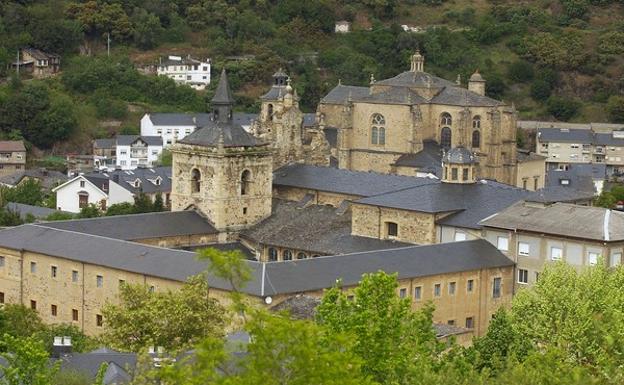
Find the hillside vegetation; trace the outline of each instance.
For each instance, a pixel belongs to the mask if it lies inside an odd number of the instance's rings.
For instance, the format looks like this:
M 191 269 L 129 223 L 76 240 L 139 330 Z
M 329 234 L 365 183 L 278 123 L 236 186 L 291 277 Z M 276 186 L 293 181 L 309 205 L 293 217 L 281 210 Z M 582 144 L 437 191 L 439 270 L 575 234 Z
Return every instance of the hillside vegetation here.
M 138 118 L 146 111 L 204 111 L 212 91 L 197 92 L 166 79 L 141 75 L 134 67 L 157 63 L 159 55 L 175 53 L 212 58 L 216 72 L 226 66 L 241 109 L 254 112 L 258 107 L 257 97 L 265 91 L 272 73 L 281 65 L 291 74 L 305 110 L 313 112 L 320 98 L 341 79 L 344 84 L 367 85 L 371 74 L 378 80 L 407 70 L 410 55 L 418 48 L 426 55 L 426 71 L 453 80 L 460 75 L 464 82 L 478 68 L 486 79 L 488 95 L 515 103 L 523 119 L 553 119 L 571 121 L 624 121 L 624 0 L 539 0 L 535 1 L 479 0 L 331 0 L 311 1 L 287 0 L 100 0 L 80 1 L 58 0 L 0 1 L 0 75 L 9 79 L 0 88 L 0 130 L 5 137 L 23 137 L 39 148 L 60 151 L 85 149 L 92 137 L 109 136 L 116 132 L 137 132 Z M 57 77 L 40 81 L 11 79 L 10 63 L 23 45 L 63 54 L 63 73 Z M 335 20 L 353 21 L 353 33 L 334 34 Z M 400 24 L 425 28 L 423 33 L 404 32 Z M 106 34 L 111 33 L 112 55 L 106 58 Z

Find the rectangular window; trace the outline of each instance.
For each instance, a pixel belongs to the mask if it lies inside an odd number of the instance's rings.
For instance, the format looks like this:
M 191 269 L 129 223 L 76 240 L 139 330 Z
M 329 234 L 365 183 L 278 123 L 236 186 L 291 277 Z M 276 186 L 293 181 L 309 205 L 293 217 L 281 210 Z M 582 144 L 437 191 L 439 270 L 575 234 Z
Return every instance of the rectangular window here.
M 434 295 L 435 297 L 439 297 L 441 294 L 441 284 L 435 284 L 434 287 Z
M 615 267 L 621 264 L 621 260 L 622 254 L 621 252 L 611 253 L 610 263 L 610 267 Z
M 518 254 L 522 256 L 528 256 L 530 252 L 530 245 L 527 243 L 523 242 L 519 242 L 518 245 Z
M 501 284 L 502 279 L 497 277 L 498 278 L 494 278 L 493 283 L 493 298 L 499 298 L 501 295 Z
M 97 287 L 103 287 L 103 276 L 99 275 L 97 275 L 96 280 Z
M 51 316 L 56 317 L 57 315 L 57 305 L 51 305 Z
M 450 282 L 448 287 L 449 295 L 454 295 L 456 290 L 456 282 Z
M 1 256 L 0 257 L 0 267 L 4 267 L 5 265 L 5 257 Z
M 31 308 L 32 310 L 36 310 L 37 308 L 37 302 L 35 300 L 31 300 L 30 302 Z
M 80 182 L 80 187 L 83 188 L 85 187 L 85 182 L 86 181 L 82 180 Z
M 497 248 L 502 251 L 508 251 L 508 239 L 507 237 L 499 236 L 497 238 Z
M 56 278 L 57 276 L 58 270 L 57 266 L 51 266 L 51 276 L 52 278 Z
M 563 259 L 562 258 L 562 249 L 558 247 L 554 247 L 554 246 L 550 248 L 550 259 L 554 261 Z
M 5 297 L 4 292 L 0 292 L 0 304 L 4 304 L 5 302 Z
M 451 180 L 455 180 L 454 181 L 458 179 L 458 169 L 454 167 L 451 170 Z
M 455 320 L 448 320 L 447 323 L 448 325 L 453 326 L 455 325 Z
M 414 296 L 415 300 L 420 300 L 422 295 L 422 287 L 420 286 L 416 286 L 414 290 Z
M 472 292 L 474 288 L 474 281 L 473 279 L 469 279 L 467 282 L 467 292 Z
M 528 282 L 528 270 L 524 269 L 519 269 L 518 272 L 518 283 L 527 284 Z
M 590 266 L 593 266 L 597 264 L 598 262 L 598 260 L 599 254 L 594 252 L 589 252 L 588 255 L 588 262 Z
M 96 326 L 101 327 L 103 324 L 103 316 L 98 314 L 96 316 Z
M 78 310 L 76 309 L 72 309 L 72 320 L 74 321 L 78 321 Z
M 72 270 L 72 282 L 78 282 L 79 274 L 80 273 L 76 270 Z
M 37 266 L 36 262 L 31 262 L 30 265 L 30 270 L 32 274 L 35 274 L 37 270 Z
M 401 288 L 399 292 L 399 294 L 400 298 L 404 298 L 406 297 L 406 293 L 407 289 L 405 288 Z
M 467 181 L 469 178 L 469 169 L 465 168 L 462 171 L 462 179 L 463 181 Z
M 386 222 L 386 232 L 388 237 L 397 237 L 398 235 L 398 224 L 393 222 Z
M 454 240 L 457 241 L 465 241 L 467 239 L 466 234 L 467 233 L 460 232 L 456 232 L 455 235 Z
M 469 329 L 472 329 L 474 326 L 474 321 L 473 317 L 467 317 L 465 321 L 465 327 Z

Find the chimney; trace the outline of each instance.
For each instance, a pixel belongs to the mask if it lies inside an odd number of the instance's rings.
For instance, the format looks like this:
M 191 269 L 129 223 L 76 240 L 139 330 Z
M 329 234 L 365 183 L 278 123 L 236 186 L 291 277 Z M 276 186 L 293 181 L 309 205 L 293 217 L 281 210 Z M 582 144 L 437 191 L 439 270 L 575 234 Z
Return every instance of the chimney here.
M 62 337 L 58 336 L 55 336 L 53 342 L 52 352 L 51 356 L 54 358 L 60 358 L 71 355 L 72 351 L 72 346 L 71 337 L 67 336 Z

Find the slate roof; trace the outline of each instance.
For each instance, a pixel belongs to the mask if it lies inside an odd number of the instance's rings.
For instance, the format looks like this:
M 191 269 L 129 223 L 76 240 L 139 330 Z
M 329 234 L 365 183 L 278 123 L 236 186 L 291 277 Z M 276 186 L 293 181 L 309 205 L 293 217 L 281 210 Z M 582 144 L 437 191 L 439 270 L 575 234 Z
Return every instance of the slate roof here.
M 302 122 L 303 127 L 311 127 L 316 125 L 316 113 L 304 113 L 303 116 L 303 124 Z
M 621 147 L 624 146 L 624 138 L 615 138 L 612 133 L 595 133 L 594 136 L 594 144 L 599 145 L 613 146 L 617 146 Z
M 379 85 L 383 85 L 407 87 L 413 87 L 426 88 L 430 86 L 433 88 L 456 87 L 456 84 L 452 82 L 425 72 L 405 71 L 391 78 L 378 81 L 374 84 Z
M 153 238 L 205 234 L 217 234 L 218 232 L 209 222 L 194 211 L 176 211 L 172 212 L 161 212 L 113 216 L 42 223 L 41 225 L 46 227 L 125 240 L 137 240 Z
M 115 147 L 116 143 L 116 142 L 115 138 L 103 138 L 99 139 L 95 139 L 94 142 L 94 148 L 99 149 L 111 149 Z
M 246 261 L 251 271 L 251 280 L 241 291 L 256 296 L 296 293 L 329 288 L 340 278 L 346 286 L 355 285 L 360 281 L 362 274 L 376 272 L 380 270 L 390 273 L 398 273 L 399 279 L 509 266 L 514 266 L 512 262 L 485 239 L 423 246 L 414 246 L 329 257 L 322 257 L 282 262 L 265 263 Z M 119 240 L 29 224 L 11 228 L 0 231 L 0 247 L 35 252 L 86 263 L 118 269 L 181 282 L 192 276 L 205 271 L 209 262 L 196 260 L 195 253 L 150 246 Z M 232 290 L 229 283 L 209 273 L 207 278 L 211 287 L 224 290 Z
M 116 145 L 130 145 L 139 139 L 140 139 L 150 146 L 162 146 L 162 137 L 158 136 L 151 136 L 129 135 L 118 135 L 116 138 Z
M 570 237 L 603 241 L 619 241 L 624 240 L 624 213 L 599 207 L 582 206 L 564 203 L 556 203 L 552 205 L 538 205 L 523 202 L 519 202 L 506 209 L 480 222 L 484 226 L 514 230 L 519 230 Z
M 430 173 L 435 175 L 440 178 L 442 174 L 442 168 L 441 164 L 442 160 L 442 150 L 437 142 L 430 140 L 425 140 L 423 143 L 423 149 L 417 153 L 401 155 L 394 164 L 395 166 L 404 167 L 411 167 L 418 168 L 420 171 Z
M 6 203 L 5 209 L 10 211 L 15 212 L 20 214 L 20 218 L 25 219 L 29 216 L 29 214 L 38 219 L 42 219 L 47 217 L 52 214 L 57 212 L 57 210 L 44 207 L 36 206 L 12 202 Z
M 29 169 L 15 172 L 6 176 L 0 177 L 0 184 L 11 186 L 15 186 L 21 182 L 26 177 L 37 179 L 43 188 L 48 190 L 60 184 L 65 182 L 69 179 L 66 174 L 55 170 L 35 169 Z
M 321 103 L 339 104 L 343 104 L 347 102 L 350 97 L 354 99 L 369 95 L 369 87 L 349 86 L 339 84 L 331 90 L 326 96 L 321 99 Z
M 359 102 L 386 104 L 400 104 L 411 105 L 428 103 L 426 102 L 428 101 L 415 92 L 405 87 L 394 87 L 386 90 L 356 97 L 353 99 Z
M 239 125 L 232 121 L 228 122 L 211 121 L 210 123 L 195 131 L 177 143 L 209 147 L 217 147 L 221 142 L 224 147 L 252 147 L 267 146 L 269 143 L 262 141 L 246 131 Z
M 452 85 L 444 88 L 431 99 L 430 103 L 435 104 L 439 104 L 459 106 L 500 106 L 505 104 L 502 102 L 476 93 L 456 85 Z
M 324 205 L 313 205 L 303 208 L 297 202 L 274 200 L 272 213 L 270 217 L 249 229 L 245 230 L 241 233 L 241 237 L 266 245 L 277 246 L 297 250 L 305 250 L 316 254 L 327 255 L 336 255 L 373 250 L 388 249 L 410 245 L 402 242 L 355 236 L 351 235 L 351 216 L 350 211 L 341 214 L 339 209 Z
M 518 201 L 526 198 L 533 194 L 532 192 L 493 181 L 481 181 L 471 184 L 460 184 L 444 183 L 436 180 L 432 183 L 421 186 L 360 199 L 356 203 L 420 212 L 433 213 L 456 212 L 441 219 L 436 223 L 444 225 L 469 228 L 480 228 L 478 222 Z
M 594 180 L 603 180 L 607 179 L 606 172 L 606 164 L 578 164 L 574 163 L 569 165 L 568 170 L 560 170 L 553 168 L 547 171 L 545 181 L 545 187 L 550 190 L 557 189 L 577 190 L 581 194 L 592 196 L 598 192 L 595 191 Z M 567 181 L 567 184 L 562 183 L 562 181 Z
M 150 113 L 149 117 L 153 124 L 157 126 L 194 126 L 201 127 L 209 124 L 212 120 L 212 113 Z M 258 115 L 253 113 L 244 113 L 234 112 L 232 120 L 236 124 L 243 126 L 251 125 L 253 120 L 257 119 Z
M 366 172 L 353 171 L 342 169 L 300 164 L 290 164 L 282 167 L 275 171 L 273 177 L 273 185 L 302 188 L 365 197 L 427 184 L 436 183 L 433 179 Z
M 38 49 L 32 48 L 23 48 L 22 50 L 29 53 L 32 56 L 36 59 L 41 60 L 46 60 L 54 58 L 59 58 L 60 56 L 56 54 L 48 53 L 42 51 Z
M 108 184 L 111 180 L 132 193 L 136 193 L 141 191 L 147 194 L 159 192 L 171 192 L 171 167 L 155 167 L 153 168 L 139 168 L 132 170 L 117 170 L 102 172 L 96 172 L 83 175 L 84 177 L 104 191 L 109 192 Z M 140 180 L 140 187 L 133 186 L 137 178 Z M 160 176 L 160 185 L 155 183 Z M 106 189 L 101 188 L 106 184 Z
M 543 128 L 540 128 L 537 133 L 538 138 L 540 142 L 563 142 L 585 144 L 591 144 L 594 140 L 592 130 L 576 129 Z
M 476 163 L 475 157 L 472 152 L 464 147 L 457 147 L 449 149 L 442 157 L 443 162 L 451 164 L 471 164 Z
M 228 81 L 227 74 L 224 67 L 220 76 L 218 84 L 213 97 L 210 102 L 213 104 L 229 104 L 234 105 L 234 98 Z
M 278 99 L 286 94 L 286 85 L 274 85 L 269 89 L 270 90 L 259 98 L 262 100 L 278 100 Z
M 105 373 L 103 385 L 122 384 L 129 383 L 131 378 L 130 374 L 136 366 L 137 362 L 137 355 L 134 353 L 126 353 L 118 352 L 108 349 L 99 349 L 94 351 L 86 353 L 73 353 L 58 359 L 61 363 L 61 370 L 73 370 L 84 374 L 91 379 L 95 379 L 102 364 L 107 363 L 108 367 Z
M 23 141 L 0 141 L 0 152 L 25 152 L 26 150 Z

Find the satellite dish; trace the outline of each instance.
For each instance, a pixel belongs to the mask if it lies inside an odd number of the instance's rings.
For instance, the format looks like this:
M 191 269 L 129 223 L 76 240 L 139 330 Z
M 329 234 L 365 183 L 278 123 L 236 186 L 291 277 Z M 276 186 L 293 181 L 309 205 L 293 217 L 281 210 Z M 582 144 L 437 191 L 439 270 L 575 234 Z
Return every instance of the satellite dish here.
M 272 302 L 273 301 L 271 296 L 266 296 L 264 300 L 267 305 L 270 305 Z

